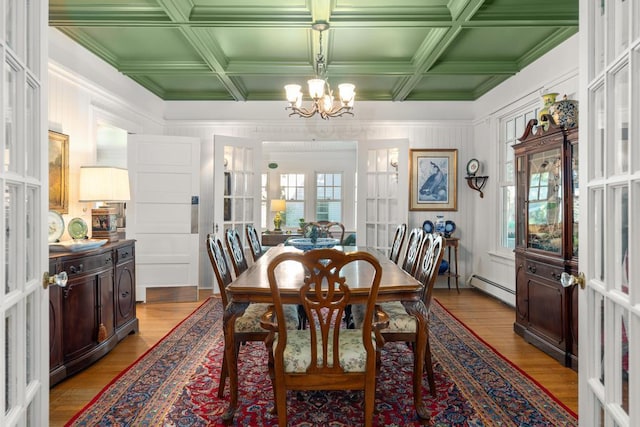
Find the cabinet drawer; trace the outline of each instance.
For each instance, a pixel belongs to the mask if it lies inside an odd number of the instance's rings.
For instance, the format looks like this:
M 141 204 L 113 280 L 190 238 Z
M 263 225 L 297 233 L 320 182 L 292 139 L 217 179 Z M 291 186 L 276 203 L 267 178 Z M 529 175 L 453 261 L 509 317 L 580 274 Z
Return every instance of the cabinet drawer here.
M 69 277 L 73 277 L 74 275 L 78 275 L 106 268 L 110 268 L 114 265 L 113 258 L 111 251 L 104 253 L 91 256 L 86 256 L 81 258 L 66 260 L 62 263 L 62 271 L 66 271 Z
M 525 264 L 525 269 L 528 274 L 534 275 L 538 277 L 552 281 L 560 281 L 561 275 L 564 271 L 563 267 L 530 260 L 526 260 Z
M 117 263 L 122 263 L 134 258 L 134 247 L 133 245 L 129 245 L 127 246 L 121 247 L 117 249 Z

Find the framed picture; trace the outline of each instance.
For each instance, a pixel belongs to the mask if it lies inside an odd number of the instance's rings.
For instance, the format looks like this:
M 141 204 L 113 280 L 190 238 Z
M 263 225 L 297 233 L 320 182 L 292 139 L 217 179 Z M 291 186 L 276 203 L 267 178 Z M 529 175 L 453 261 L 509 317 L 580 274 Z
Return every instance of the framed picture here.
M 62 214 L 68 213 L 69 197 L 69 136 L 58 132 L 48 131 L 49 147 L 48 155 L 49 163 L 49 210 L 55 211 Z
M 410 202 L 409 211 L 457 211 L 457 149 L 415 149 L 410 151 Z

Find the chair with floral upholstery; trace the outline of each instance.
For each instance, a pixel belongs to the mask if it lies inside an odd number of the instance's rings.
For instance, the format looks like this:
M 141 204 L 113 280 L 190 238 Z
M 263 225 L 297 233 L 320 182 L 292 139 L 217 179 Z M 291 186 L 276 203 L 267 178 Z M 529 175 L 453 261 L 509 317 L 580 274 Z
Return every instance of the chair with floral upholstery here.
M 270 304 L 266 303 L 253 303 L 248 306 L 243 315 L 237 318 L 235 324 L 235 335 L 234 339 L 236 348 L 236 354 L 238 354 L 241 344 L 248 341 L 264 341 L 267 335 L 267 331 L 262 328 L 260 324 L 260 318 L 267 310 Z M 208 234 L 206 241 L 206 246 L 209 257 L 220 291 L 223 307 L 226 307 L 228 303 L 226 288 L 232 281 L 231 269 L 230 269 L 222 242 L 216 235 Z M 296 306 L 291 306 L 287 305 L 284 310 L 287 327 L 297 329 L 299 323 Z M 228 372 L 226 360 L 226 356 L 223 357 L 218 392 L 218 397 L 222 399 L 226 380 L 228 377 Z M 228 344 L 225 339 L 225 346 Z
M 262 324 L 269 332 L 266 342 L 269 352 L 269 371 L 273 382 L 274 396 L 279 426 L 287 426 L 287 390 L 364 390 L 364 426 L 372 426 L 379 352 L 381 344 L 379 330 L 387 325 L 384 313 L 380 318 L 374 317 L 377 312 L 375 303 L 382 273 L 382 269 L 375 256 L 364 252 L 345 253 L 334 249 L 316 249 L 305 253 L 293 252 L 282 253 L 272 260 L 267 270 L 274 301 L 273 309 L 263 316 Z M 287 273 L 291 268 L 291 261 L 300 264 L 307 274 L 300 292 L 301 303 L 305 310 L 310 324 L 308 329 L 292 331 L 283 327 L 284 312 L 278 284 L 287 277 Z M 341 273 L 345 266 L 355 262 L 359 263 L 356 268 L 372 270 L 370 276 L 371 284 L 361 329 L 348 329 L 341 327 L 345 307 L 350 303 L 350 287 Z

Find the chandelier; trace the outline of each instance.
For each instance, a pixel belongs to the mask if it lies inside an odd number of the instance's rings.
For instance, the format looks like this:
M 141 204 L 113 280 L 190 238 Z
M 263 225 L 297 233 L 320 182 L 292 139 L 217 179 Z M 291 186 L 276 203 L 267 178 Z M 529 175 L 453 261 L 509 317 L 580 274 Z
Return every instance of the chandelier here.
M 309 118 L 318 113 L 322 119 L 327 119 L 331 117 L 339 117 L 345 114 L 353 115 L 352 109 L 354 104 L 355 96 L 355 85 L 348 83 L 339 84 L 339 102 L 334 103 L 334 97 L 328 81 L 326 77 L 326 71 L 327 67 L 323 53 L 322 46 L 322 32 L 329 28 L 328 22 L 317 22 L 312 25 L 312 29 L 319 32 L 319 51 L 316 57 L 315 64 L 315 69 L 316 77 L 307 81 L 308 85 L 309 95 L 312 101 L 310 108 L 302 108 L 302 97 L 301 86 L 297 84 L 290 84 L 285 86 L 286 96 L 289 104 L 285 109 L 292 109 L 290 116 L 297 115 L 304 118 Z

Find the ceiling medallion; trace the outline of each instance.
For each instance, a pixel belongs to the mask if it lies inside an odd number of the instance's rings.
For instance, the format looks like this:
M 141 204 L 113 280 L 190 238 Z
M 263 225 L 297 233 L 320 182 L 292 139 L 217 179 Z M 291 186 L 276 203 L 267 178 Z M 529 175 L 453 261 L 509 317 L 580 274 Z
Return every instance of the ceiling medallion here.
M 285 109 L 292 109 L 290 116 L 298 115 L 300 117 L 309 118 L 318 113 L 322 119 L 327 119 L 331 117 L 339 117 L 345 114 L 353 115 L 352 111 L 355 98 L 355 85 L 348 83 L 338 84 L 340 100 L 335 104 L 333 94 L 326 76 L 327 67 L 323 53 L 322 46 L 322 32 L 330 28 L 328 22 L 317 22 L 312 25 L 312 29 L 319 32 L 319 51 L 316 57 L 315 64 L 316 78 L 308 80 L 309 95 L 312 100 L 312 105 L 308 108 L 301 107 L 302 103 L 302 97 L 301 86 L 297 84 L 290 84 L 285 86 L 286 96 L 289 104 Z

